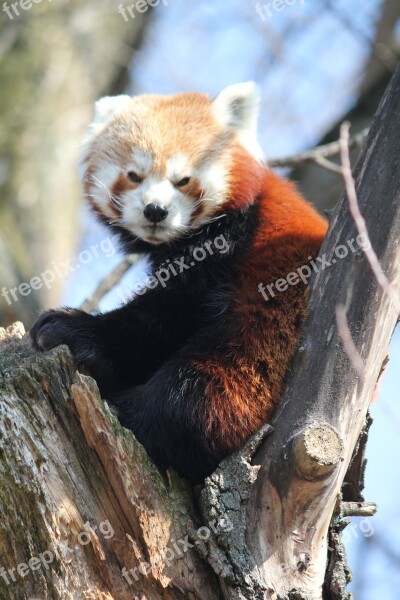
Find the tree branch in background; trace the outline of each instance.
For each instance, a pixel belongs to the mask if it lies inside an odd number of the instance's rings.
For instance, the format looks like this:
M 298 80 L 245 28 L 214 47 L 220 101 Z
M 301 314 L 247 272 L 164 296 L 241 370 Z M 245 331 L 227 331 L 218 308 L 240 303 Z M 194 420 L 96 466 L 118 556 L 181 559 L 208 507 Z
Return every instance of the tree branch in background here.
M 139 255 L 135 254 L 127 256 L 111 271 L 101 280 L 92 295 L 87 298 L 81 305 L 80 308 L 88 313 L 98 311 L 100 302 L 121 280 L 123 277 L 129 270 L 135 262 L 139 259 Z
M 339 336 L 346 352 L 353 365 L 354 369 L 358 375 L 362 383 L 364 383 L 365 373 L 365 367 L 364 362 L 354 343 L 347 321 L 346 309 L 344 305 L 340 304 L 336 306 L 336 320 Z
M 36 4 L 22 16 L 8 23 L 5 14 L 0 27 L 2 36 L 0 72 L 0 112 L 7 125 L 0 137 L 1 176 L 0 181 L 0 236 L 11 252 L 0 252 L 0 282 L 9 289 L 28 281 L 33 275 L 45 271 L 53 261 L 60 263 L 72 256 L 77 236 L 76 213 L 80 195 L 74 168 L 79 144 L 92 116 L 92 103 L 104 94 L 120 93 L 127 82 L 128 72 L 135 51 L 140 47 L 152 10 L 139 12 L 127 24 L 118 12 L 118 5 L 108 0 L 98 0 L 96 4 L 67 0 Z M 11 306 L 0 300 L 0 322 L 7 325 L 15 319 L 22 320 L 28 328 L 37 317 L 38 310 L 58 304 L 63 280 L 59 277 L 49 286 L 43 286 L 34 294 L 23 295 Z M 62 147 L 62 161 L 58 158 Z M 45 159 L 47 168 L 42 168 Z
M 339 155 L 340 151 L 340 144 L 338 140 L 324 145 L 319 146 L 312 150 L 303 152 L 296 155 L 267 160 L 267 166 L 274 168 L 295 167 L 303 163 L 312 162 L 331 170 L 335 167 L 335 172 L 340 173 L 342 172 L 339 166 L 329 162 L 329 167 L 324 159 L 325 159 Z M 369 128 L 365 128 L 360 132 L 351 137 L 349 141 L 349 148 L 356 148 L 361 147 L 367 136 Z
M 400 314 L 400 300 L 399 296 L 386 277 L 371 244 L 366 224 L 359 207 L 355 183 L 352 173 L 351 166 L 349 146 L 349 139 L 350 123 L 344 122 L 341 126 L 339 144 L 341 162 L 342 166 L 338 168 L 343 176 L 349 208 L 359 235 L 363 237 L 364 242 L 363 249 L 376 280 L 386 294 L 392 301 L 396 310 L 398 315 Z M 336 319 L 339 336 L 341 338 L 343 346 L 352 364 L 362 383 L 364 383 L 365 371 L 365 366 L 362 358 L 354 343 L 347 321 L 346 307 L 340 303 L 336 308 Z

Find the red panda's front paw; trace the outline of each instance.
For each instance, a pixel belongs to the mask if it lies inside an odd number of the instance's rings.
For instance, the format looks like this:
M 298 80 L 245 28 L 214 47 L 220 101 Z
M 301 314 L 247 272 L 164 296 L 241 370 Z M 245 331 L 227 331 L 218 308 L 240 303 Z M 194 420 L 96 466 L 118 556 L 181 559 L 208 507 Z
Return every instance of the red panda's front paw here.
M 101 373 L 104 366 L 104 358 L 96 332 L 97 328 L 96 317 L 77 309 L 66 308 L 57 310 L 52 310 L 42 313 L 30 331 L 30 337 L 33 348 L 40 351 L 46 351 L 62 344 L 67 345 L 74 357 L 77 364 L 85 367 L 96 376 Z
M 42 351 L 49 350 L 61 344 L 65 344 L 69 346 L 73 345 L 73 340 L 78 333 L 79 329 L 76 325 L 76 319 L 80 317 L 81 311 L 77 311 L 72 309 L 61 309 L 59 310 L 52 310 L 42 313 L 34 325 L 30 332 L 30 337 L 33 347 L 37 350 Z
M 68 346 L 78 366 L 97 380 L 100 385 L 104 379 L 110 379 L 113 372 L 113 365 L 104 348 L 99 331 L 99 324 L 96 317 L 80 310 L 67 308 L 47 311 L 40 315 L 30 332 L 30 337 L 33 348 L 40 351 L 49 350 L 59 345 L 64 344 Z

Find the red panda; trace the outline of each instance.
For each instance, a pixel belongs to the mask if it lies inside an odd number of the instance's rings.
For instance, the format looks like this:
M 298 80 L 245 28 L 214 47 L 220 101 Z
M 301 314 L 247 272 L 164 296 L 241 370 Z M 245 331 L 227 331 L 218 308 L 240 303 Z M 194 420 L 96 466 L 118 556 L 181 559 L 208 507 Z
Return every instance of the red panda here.
M 97 102 L 95 118 L 83 146 L 81 172 L 84 196 L 98 219 L 119 237 L 126 252 L 148 253 L 152 271 L 141 290 L 127 304 L 108 313 L 91 315 L 76 309 L 63 309 L 42 313 L 30 333 L 35 349 L 46 350 L 62 343 L 69 345 L 78 365 L 84 365 L 97 380 L 102 396 L 115 408 L 122 424 L 131 430 L 161 468 L 171 467 L 192 482 L 200 482 L 262 425 L 270 421 L 279 403 L 285 378 L 298 339 L 307 303 L 306 286 L 294 273 L 317 255 L 327 229 L 326 221 L 301 197 L 293 184 L 280 178 L 262 164 L 262 153 L 256 135 L 259 93 L 253 82 L 229 86 L 214 100 L 200 93 L 182 93 L 171 96 L 154 95 L 106 97 Z M 277 282 L 290 275 L 285 286 Z

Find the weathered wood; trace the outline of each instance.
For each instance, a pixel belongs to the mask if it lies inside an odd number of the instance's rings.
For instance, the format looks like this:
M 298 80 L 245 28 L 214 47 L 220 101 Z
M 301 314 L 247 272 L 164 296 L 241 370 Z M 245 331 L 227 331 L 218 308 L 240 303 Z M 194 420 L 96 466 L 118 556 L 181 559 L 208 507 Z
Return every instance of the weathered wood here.
M 118 600 L 137 598 L 152 600 L 218 599 L 216 578 L 207 563 L 201 560 L 193 547 L 184 547 L 189 531 L 195 532 L 199 526 L 189 486 L 173 474 L 167 479 L 158 471 L 131 433 L 123 429 L 101 401 L 94 380 L 77 373 L 67 347 L 60 347 L 45 355 L 34 355 L 26 341 L 21 339 L 22 331 L 15 326 L 6 333 L 2 330 L 0 349 L 0 598 L 6 600 L 33 598 L 57 600 L 101 599 Z

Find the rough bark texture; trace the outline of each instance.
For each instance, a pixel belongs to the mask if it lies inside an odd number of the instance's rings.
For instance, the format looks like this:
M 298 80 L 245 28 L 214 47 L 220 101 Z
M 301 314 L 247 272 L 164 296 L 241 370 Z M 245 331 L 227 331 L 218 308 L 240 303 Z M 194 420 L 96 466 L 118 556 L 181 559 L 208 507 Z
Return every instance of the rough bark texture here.
M 145 451 L 129 432 L 121 428 L 100 400 L 94 381 L 76 372 L 71 355 L 66 347 L 60 347 L 44 356 L 34 354 L 25 340 L 19 341 L 21 330 L 13 326 L 0 347 L 0 515 L 2 524 L 0 534 L 0 567 L 5 569 L 0 577 L 0 596 L 2 600 L 34 598 L 47 599 L 109 599 L 122 600 L 126 598 L 182 600 L 188 598 L 211 600 L 218 597 L 216 578 L 207 564 L 201 561 L 194 548 L 185 549 L 182 541 L 178 546 L 180 556 L 174 548 L 174 541 L 185 540 L 189 532 L 199 528 L 189 486 L 176 476 L 163 477 L 149 460 Z M 124 578 L 121 571 L 137 569 Z
M 397 317 L 371 273 L 363 253 L 357 252 L 321 271 L 314 281 L 310 312 L 281 407 L 272 426 L 257 433 L 240 452 L 223 462 L 201 490 L 193 491 L 174 474 L 160 474 L 130 432 L 121 428 L 100 400 L 94 381 L 76 372 L 69 351 L 63 346 L 45 355 L 34 355 L 17 327 L 0 335 L 6 339 L 0 344 L 0 517 L 0 597 L 6 599 L 114 599 L 167 600 L 199 599 L 344 600 L 350 597 L 346 590 L 348 573 L 340 540 L 342 517 L 356 511 L 361 498 L 354 483 L 363 472 L 362 443 L 356 448 Z M 356 171 L 360 204 L 379 258 L 388 277 L 399 292 L 400 176 L 400 73 L 398 69 L 380 107 Z M 335 319 L 336 303 L 345 303 L 351 332 L 365 362 L 366 378 L 361 383 L 339 341 Z M 331 263 L 334 249 L 357 236 L 344 199 L 338 207 L 322 251 Z M 351 475 L 344 505 L 339 494 L 347 471 Z M 354 464 L 349 472 L 349 463 L 355 453 Z

